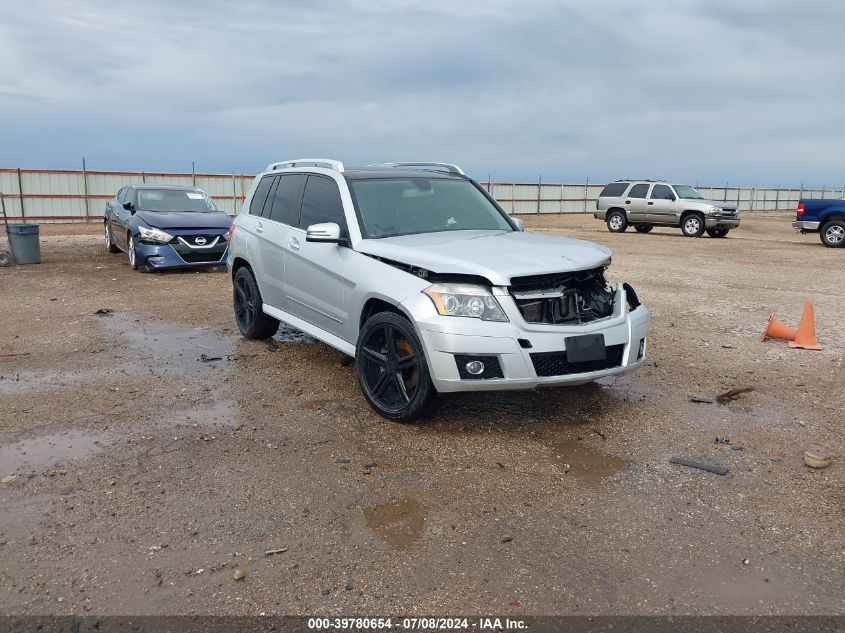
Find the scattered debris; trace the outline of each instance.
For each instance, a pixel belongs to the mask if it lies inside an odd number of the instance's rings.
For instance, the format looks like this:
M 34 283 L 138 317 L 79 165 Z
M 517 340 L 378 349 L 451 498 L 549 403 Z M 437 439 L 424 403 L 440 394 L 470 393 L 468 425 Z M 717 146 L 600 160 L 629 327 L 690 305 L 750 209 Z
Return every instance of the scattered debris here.
M 731 445 L 731 450 L 737 451 L 741 451 L 745 449 L 744 448 L 742 445 Z
M 728 344 L 724 344 L 720 346 L 725 349 L 735 349 L 735 346 L 733 345 Z
M 279 347 L 275 341 L 276 340 L 271 339 L 267 339 L 267 351 L 271 352 L 275 352 L 278 351 Z
M 802 420 L 798 422 L 799 426 L 804 427 L 806 426 L 807 422 Z
M 504 464 L 500 462 L 497 461 L 496 464 L 500 469 L 504 469 L 506 468 Z
M 670 463 L 698 469 L 713 473 L 719 475 L 725 475 L 729 473 L 729 469 L 692 460 L 676 457 L 669 459 Z
M 12 357 L 27 356 L 31 353 L 27 352 L 7 352 L 5 353 L 0 353 L 0 357 Z
M 288 551 L 288 550 L 287 546 L 283 548 L 273 549 L 265 551 L 264 554 L 265 557 L 274 556 L 272 555 L 284 553 Z
M 803 460 L 806 465 L 811 468 L 818 469 L 826 468 L 830 466 L 832 462 L 831 458 L 807 451 L 803 452 Z
M 748 386 L 731 389 L 721 394 L 716 397 L 716 401 L 721 404 L 725 404 L 738 398 L 742 394 L 754 391 L 754 387 Z
M 697 395 L 689 395 L 688 398 L 689 401 L 695 403 L 709 403 L 711 404 L 715 402 L 713 398 L 705 396 Z
M 592 432 L 599 436 L 604 442 L 607 439 L 605 434 L 600 431 L 596 430 L 597 429 L 592 429 Z
M 326 596 L 330 595 L 331 591 L 329 588 L 325 588 L 321 590 L 321 595 Z
M 731 442 L 730 438 L 723 436 L 717 436 L 714 441 L 714 443 L 721 444 L 730 444 Z
M 5 475 L 1 480 L 0 478 L 0 483 L 5 484 L 13 482 L 17 477 L 15 474 Z
M 233 579 L 236 581 L 242 581 L 244 580 L 246 576 L 246 572 L 242 569 L 239 568 L 234 570 L 233 575 Z
M 348 464 L 351 463 L 351 460 L 344 458 L 336 458 L 335 463 L 340 465 L 344 464 Z
M 114 310 L 110 308 L 101 308 L 99 309 L 93 313 L 93 315 L 106 316 L 111 314 L 115 311 Z
M 507 535 L 503 537 L 501 541 L 503 543 L 508 543 L 513 541 L 513 537 L 511 535 Z
M 205 363 L 209 362 L 222 360 L 222 357 L 215 357 L 209 356 L 204 353 L 202 353 L 199 358 L 198 360 Z
M 748 565 L 750 564 L 750 560 L 746 558 L 745 558 L 741 560 L 744 565 Z

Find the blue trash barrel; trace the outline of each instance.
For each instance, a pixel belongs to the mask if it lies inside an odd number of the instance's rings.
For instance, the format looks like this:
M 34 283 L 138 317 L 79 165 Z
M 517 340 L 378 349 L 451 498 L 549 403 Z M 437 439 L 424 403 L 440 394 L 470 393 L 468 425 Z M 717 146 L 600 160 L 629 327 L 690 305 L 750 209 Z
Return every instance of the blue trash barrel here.
M 16 264 L 33 264 L 40 263 L 41 259 L 39 235 L 39 225 L 35 224 L 9 224 L 8 229 L 10 245 L 13 252 L 14 259 Z

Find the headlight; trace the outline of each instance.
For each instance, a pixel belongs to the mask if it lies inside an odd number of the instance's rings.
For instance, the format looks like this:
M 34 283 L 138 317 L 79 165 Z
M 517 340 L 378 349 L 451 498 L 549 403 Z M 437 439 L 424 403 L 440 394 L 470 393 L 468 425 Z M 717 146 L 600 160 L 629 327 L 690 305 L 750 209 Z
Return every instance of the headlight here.
M 157 228 L 149 228 L 141 226 L 139 228 L 141 239 L 147 241 L 163 243 L 167 243 L 174 239 L 173 236 Z
M 488 289 L 482 286 L 459 284 L 434 284 L 423 291 L 433 302 L 439 314 L 446 316 L 458 316 L 476 318 L 487 321 L 493 321 L 506 322 L 508 319 L 498 302 Z
M 709 211 L 712 213 L 722 212 L 722 208 L 718 206 L 710 205 L 709 207 Z

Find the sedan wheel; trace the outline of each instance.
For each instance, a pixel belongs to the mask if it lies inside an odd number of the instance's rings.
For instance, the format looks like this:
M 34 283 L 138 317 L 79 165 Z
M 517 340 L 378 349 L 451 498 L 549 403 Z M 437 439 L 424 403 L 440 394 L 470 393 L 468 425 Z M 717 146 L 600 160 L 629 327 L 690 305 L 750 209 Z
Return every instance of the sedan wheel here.
M 824 245 L 829 247 L 838 248 L 845 247 L 845 221 L 841 220 L 834 220 L 825 224 L 822 228 L 820 235 L 821 240 Z
M 393 420 L 405 422 L 416 420 L 428 410 L 433 402 L 436 392 L 429 376 L 420 341 L 410 322 L 395 313 L 385 312 L 375 315 L 366 322 L 359 337 L 356 355 L 356 373 L 363 393 L 368 402 L 380 415 Z
M 128 258 L 130 267 L 134 270 L 138 269 L 137 261 L 137 257 L 135 249 L 135 240 L 134 236 L 130 235 L 128 237 Z
M 111 230 L 108 222 L 104 222 L 104 236 L 105 244 L 106 248 L 109 253 L 116 253 L 120 250 L 113 242 L 111 234 Z

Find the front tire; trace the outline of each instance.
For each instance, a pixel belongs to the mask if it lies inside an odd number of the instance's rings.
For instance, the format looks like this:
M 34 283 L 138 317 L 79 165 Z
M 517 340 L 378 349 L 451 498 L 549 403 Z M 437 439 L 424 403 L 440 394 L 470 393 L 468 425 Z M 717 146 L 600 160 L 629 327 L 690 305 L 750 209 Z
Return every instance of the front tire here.
M 628 228 L 628 222 L 625 213 L 621 211 L 612 211 L 607 215 L 606 219 L 608 230 L 615 233 L 622 233 Z
M 412 422 L 424 416 L 434 402 L 437 394 L 430 377 L 421 342 L 409 320 L 393 312 L 380 312 L 368 319 L 362 328 L 357 341 L 355 371 L 363 395 L 372 408 L 383 417 L 400 422 Z
M 705 232 L 705 223 L 704 218 L 701 214 L 695 213 L 691 213 L 683 217 L 681 224 L 681 229 L 684 236 L 689 237 L 699 237 Z
M 723 238 L 727 237 L 730 229 L 724 228 L 715 228 L 711 229 L 706 229 L 707 235 L 712 238 Z
M 254 340 L 258 340 L 270 338 L 278 331 L 279 321 L 265 314 L 262 308 L 263 303 L 257 283 L 251 270 L 246 267 L 240 267 L 233 277 L 233 305 L 236 322 L 241 333 L 244 337 Z
M 649 233 L 654 227 L 653 225 L 649 224 L 638 224 L 634 227 L 637 232 L 642 233 Z
M 820 240 L 825 246 L 833 248 L 840 248 L 845 247 L 845 220 L 836 219 L 826 223 L 821 227 L 820 234 Z
M 106 220 L 104 223 L 104 235 L 105 245 L 108 252 L 113 254 L 119 252 L 119 249 L 113 242 L 111 234 L 111 229 L 109 224 Z

